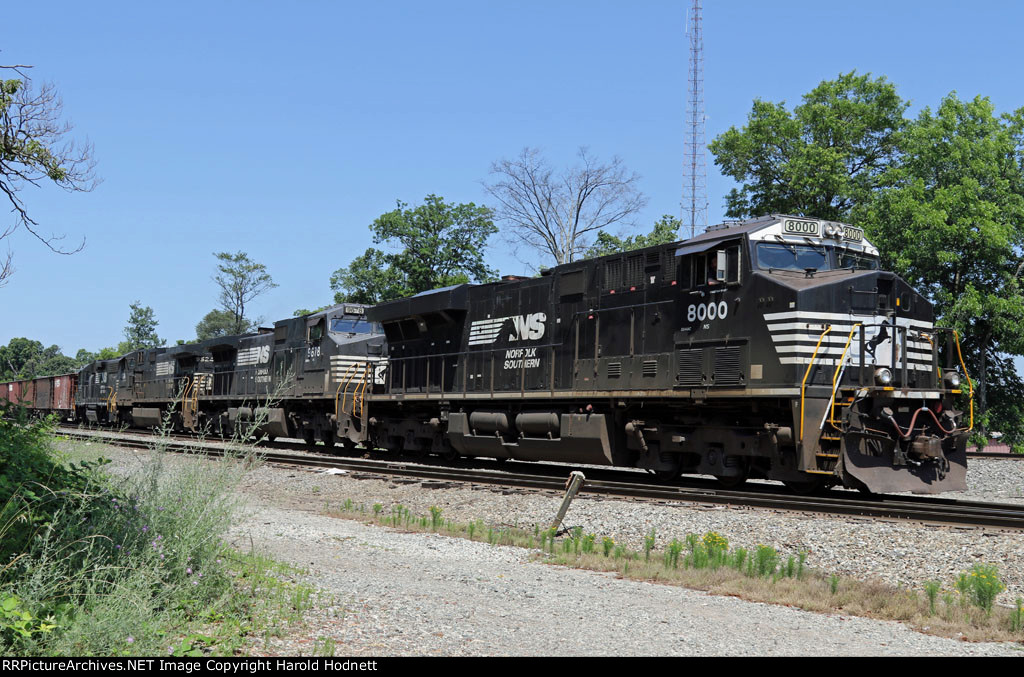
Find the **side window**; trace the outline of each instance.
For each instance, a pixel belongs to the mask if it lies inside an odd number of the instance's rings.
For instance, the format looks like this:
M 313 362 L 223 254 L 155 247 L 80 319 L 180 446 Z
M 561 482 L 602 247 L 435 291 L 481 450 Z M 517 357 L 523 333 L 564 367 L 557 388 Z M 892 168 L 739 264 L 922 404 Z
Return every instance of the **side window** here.
M 700 281 L 707 284 L 736 284 L 740 282 L 740 248 L 737 244 L 710 252 L 706 255 L 707 267 L 706 281 Z
M 697 254 L 692 257 L 692 287 L 702 286 L 707 284 L 707 275 L 706 273 L 708 256 L 704 254 Z
M 724 258 L 720 257 L 723 252 L 720 250 L 712 251 L 705 255 L 706 267 L 704 278 L 701 282 L 709 285 L 718 284 L 720 280 L 719 275 L 719 264 L 724 265 Z M 724 269 L 722 273 L 724 278 Z
M 725 282 L 730 283 L 739 283 L 741 279 L 740 254 L 740 245 L 728 247 L 725 251 Z
M 680 289 L 685 290 L 692 288 L 692 270 L 693 256 L 680 256 L 677 268 L 677 282 Z
M 324 321 L 322 320 L 313 325 L 308 327 L 308 341 L 312 343 L 320 341 L 324 333 Z

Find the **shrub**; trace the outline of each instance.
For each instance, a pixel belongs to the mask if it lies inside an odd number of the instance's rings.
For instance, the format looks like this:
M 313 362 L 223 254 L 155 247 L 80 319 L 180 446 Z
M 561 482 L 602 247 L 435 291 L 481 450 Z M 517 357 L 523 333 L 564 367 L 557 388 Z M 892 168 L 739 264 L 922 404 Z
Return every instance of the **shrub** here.
M 932 616 L 936 613 L 936 600 L 941 587 L 940 581 L 925 581 L 924 586 L 925 591 L 929 604 L 929 611 Z
M 770 546 L 758 545 L 753 555 L 754 569 L 757 576 L 768 577 L 775 573 L 778 566 L 779 556 L 776 550 Z
M 13 607 L 28 634 L 11 630 L 12 608 L 7 608 L 0 652 L 20 655 L 117 655 L 122 653 L 151 654 L 165 648 L 163 635 L 170 628 L 195 617 L 205 605 L 230 594 L 233 582 L 221 536 L 229 528 L 236 504 L 230 491 L 244 474 L 247 463 L 230 457 L 219 461 L 186 462 L 168 474 L 159 452 L 138 473 L 124 480 L 105 476 L 98 466 L 86 464 L 75 471 L 80 487 L 74 491 L 62 489 L 58 508 L 24 540 L 25 549 L 5 568 L 0 591 L 5 607 Z M 30 514 L 41 514 L 38 506 L 51 506 L 44 494 L 22 499 Z
M 51 419 L 31 419 L 25 408 L 0 402 L 0 566 L 24 551 L 34 531 L 50 523 L 72 496 L 89 489 L 91 468 L 104 462 L 65 465 L 50 443 L 56 423 Z
M 967 589 L 970 600 L 978 607 L 990 613 L 995 599 L 1005 588 L 998 574 L 997 566 L 986 564 L 974 564 L 967 579 Z

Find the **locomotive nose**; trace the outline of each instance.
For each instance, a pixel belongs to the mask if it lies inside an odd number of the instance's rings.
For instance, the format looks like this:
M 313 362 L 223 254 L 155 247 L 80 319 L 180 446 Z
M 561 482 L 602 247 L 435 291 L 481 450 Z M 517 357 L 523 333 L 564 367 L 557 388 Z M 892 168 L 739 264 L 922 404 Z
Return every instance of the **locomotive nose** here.
M 835 299 L 837 308 L 845 309 L 854 314 L 864 313 L 882 315 L 892 314 L 903 315 L 914 313 L 920 309 L 919 296 L 907 283 L 893 273 L 881 271 L 865 272 L 852 279 L 833 282 L 839 297 Z M 927 313 L 930 320 L 930 307 Z

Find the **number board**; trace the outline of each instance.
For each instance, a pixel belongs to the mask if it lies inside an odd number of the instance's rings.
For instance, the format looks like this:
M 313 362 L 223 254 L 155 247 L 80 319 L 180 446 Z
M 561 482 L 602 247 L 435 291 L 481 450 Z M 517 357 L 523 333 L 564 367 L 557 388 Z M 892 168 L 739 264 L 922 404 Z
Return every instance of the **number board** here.
M 346 314 L 357 314 L 361 315 L 365 314 L 365 308 L 361 306 L 354 306 L 346 305 L 343 312 Z
M 812 221 L 799 221 L 786 219 L 783 224 L 783 232 L 787 234 L 808 235 L 819 236 L 819 226 L 818 222 Z
M 863 239 L 864 234 L 862 229 L 850 226 L 843 226 L 843 238 L 847 240 L 858 241 L 864 240 Z

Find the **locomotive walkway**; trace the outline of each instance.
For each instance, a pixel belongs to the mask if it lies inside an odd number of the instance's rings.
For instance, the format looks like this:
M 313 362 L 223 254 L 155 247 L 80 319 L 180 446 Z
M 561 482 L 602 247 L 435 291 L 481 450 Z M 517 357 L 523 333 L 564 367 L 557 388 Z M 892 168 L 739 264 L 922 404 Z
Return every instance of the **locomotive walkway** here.
M 1017 505 L 961 501 L 940 498 L 887 495 L 864 496 L 837 490 L 810 496 L 796 496 L 775 485 L 750 484 L 743 490 L 725 490 L 697 480 L 690 486 L 659 484 L 635 473 L 604 469 L 587 469 L 588 478 L 580 494 L 627 497 L 664 503 L 690 503 L 702 505 L 726 505 L 817 514 L 854 516 L 875 520 L 906 520 L 929 524 L 1017 531 L 1024 531 L 1024 506 Z M 362 458 L 341 458 L 327 455 L 287 454 L 260 450 L 260 459 L 273 464 L 350 472 L 353 477 L 400 477 L 434 488 L 450 483 L 486 485 L 517 491 L 542 491 L 563 493 L 566 478 L 573 468 L 544 464 L 515 464 L 517 472 L 465 467 L 439 466 L 406 461 L 386 461 Z M 61 434 L 69 437 L 137 448 L 153 447 L 152 436 L 62 429 Z M 166 439 L 160 445 L 170 451 L 212 454 L 237 453 L 248 448 L 196 440 L 178 441 Z M 631 476 L 629 482 L 605 477 Z M 275 447 L 292 446 L 278 442 Z

